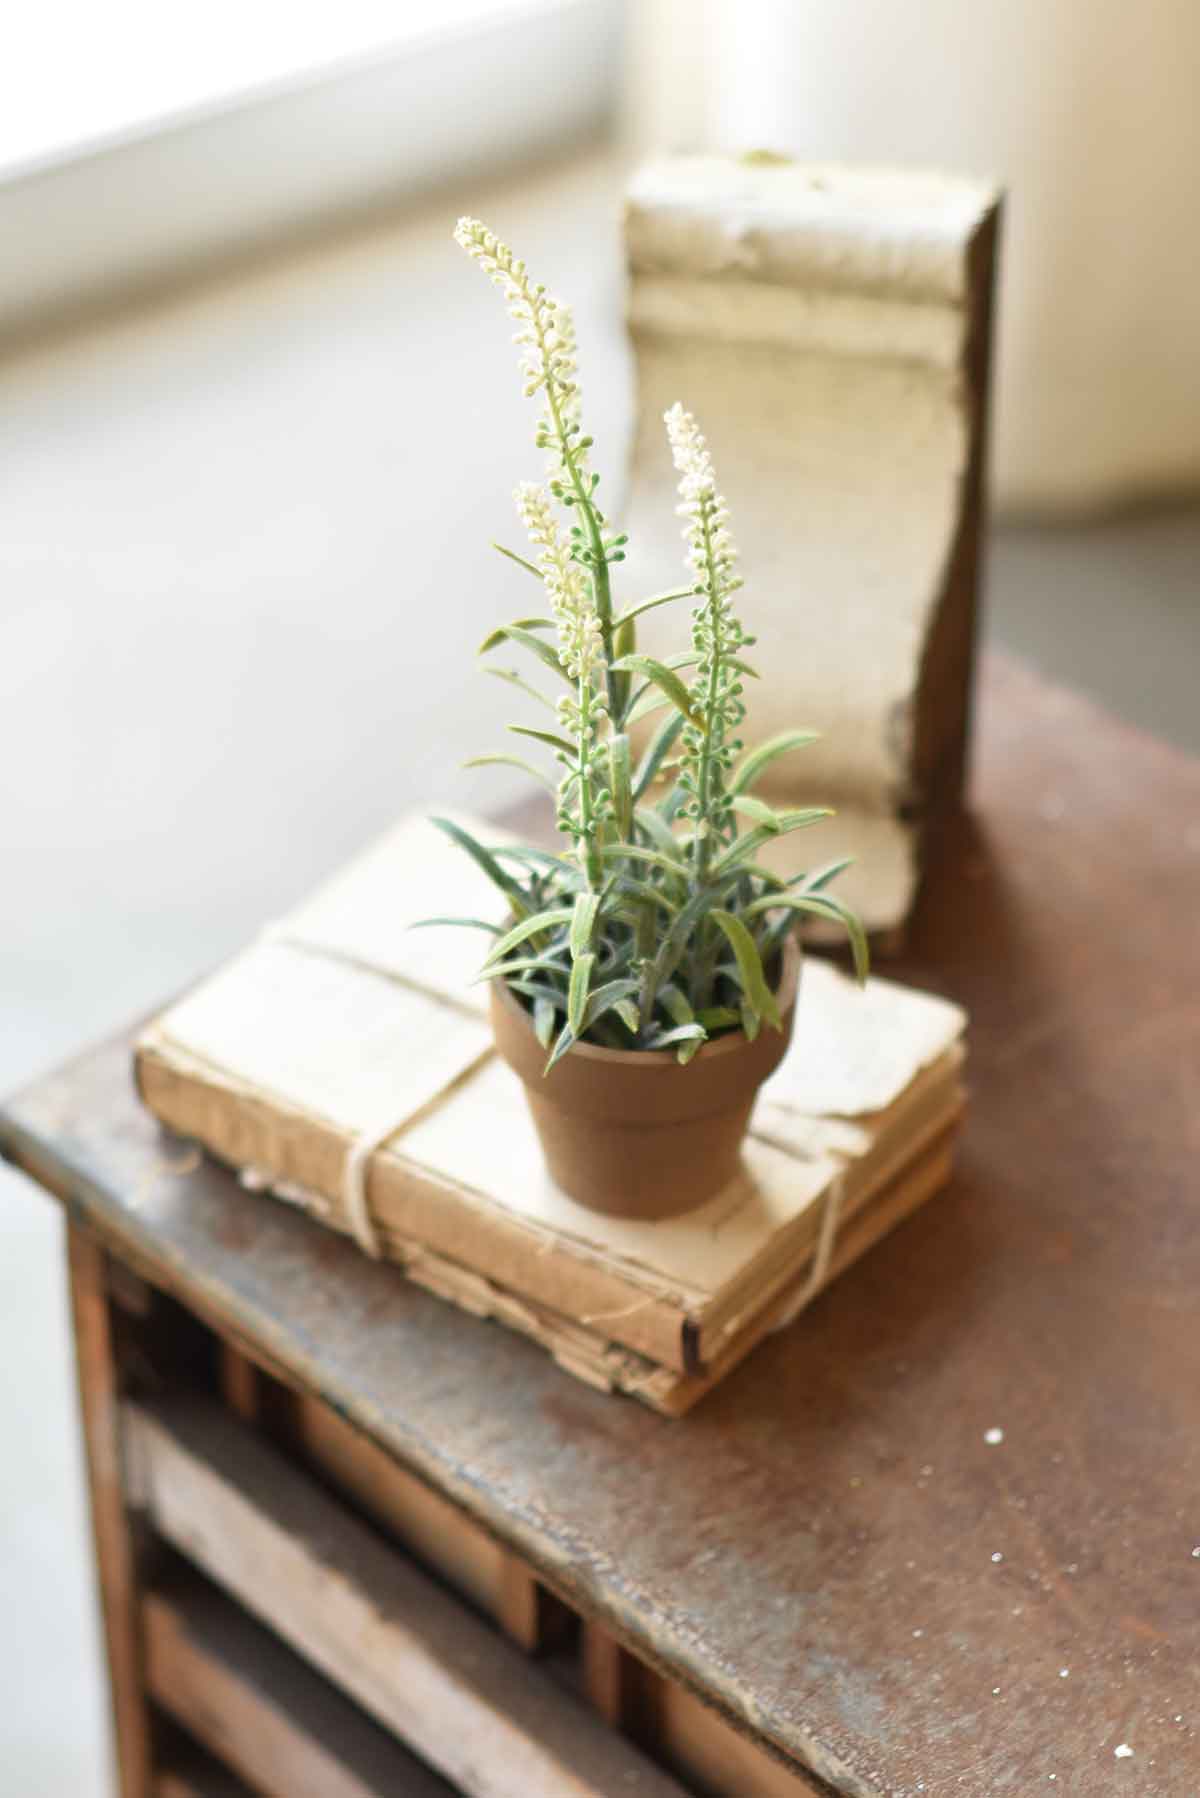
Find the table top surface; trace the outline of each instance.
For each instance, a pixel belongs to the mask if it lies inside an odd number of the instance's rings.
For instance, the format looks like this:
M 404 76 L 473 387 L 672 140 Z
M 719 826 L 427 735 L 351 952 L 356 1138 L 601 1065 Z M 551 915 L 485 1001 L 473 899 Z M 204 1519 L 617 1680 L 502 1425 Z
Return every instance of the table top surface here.
M 900 974 L 970 1008 L 972 1110 L 953 1187 L 901 1228 L 680 1423 L 582 1387 L 523 1339 L 453 1310 L 286 1206 L 254 1195 L 164 1132 L 135 1100 L 127 1034 L 40 1081 L 0 1111 L 0 1146 L 149 1277 L 289 1371 L 524 1555 L 581 1608 L 608 1621 L 626 1642 L 849 1794 L 1069 1793 L 1174 1798 L 1200 1791 L 1200 1020 L 1200 765 L 995 657 L 985 663 L 973 817 L 956 830 L 933 866 Z

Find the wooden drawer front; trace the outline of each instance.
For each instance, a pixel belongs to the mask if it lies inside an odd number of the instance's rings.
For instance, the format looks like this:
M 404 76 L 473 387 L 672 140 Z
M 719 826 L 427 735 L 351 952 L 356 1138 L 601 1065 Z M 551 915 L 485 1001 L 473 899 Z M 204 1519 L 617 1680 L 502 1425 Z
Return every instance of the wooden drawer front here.
M 569 1631 L 571 1614 L 535 1577 L 527 1566 L 451 1503 L 402 1467 L 333 1409 L 308 1393 L 283 1391 L 231 1344 L 221 1345 L 221 1388 L 227 1406 L 245 1422 L 258 1422 L 264 1409 L 273 1415 L 288 1448 L 332 1486 L 351 1498 L 377 1525 L 500 1625 L 528 1654 L 558 1645 Z
M 653 1669 L 625 1649 L 601 1625 L 585 1621 L 583 1644 L 584 1680 L 591 1704 L 614 1726 L 626 1732 L 664 1764 L 685 1778 L 697 1798 L 824 1798 L 829 1789 L 800 1768 L 779 1758 L 728 1722 L 692 1692 Z
M 290 1437 L 298 1452 L 413 1554 L 494 1619 L 529 1654 L 551 1645 L 565 1628 L 565 1609 L 543 1588 L 524 1563 L 454 1506 L 396 1463 L 385 1452 L 321 1401 L 300 1393 L 293 1403 Z
M 124 1423 L 133 1494 L 156 1531 L 463 1792 L 484 1798 L 681 1798 L 681 1789 L 482 1621 L 478 1620 L 219 1405 L 192 1398 L 160 1404 L 126 1403 Z
M 451 1798 L 453 1788 L 418 1761 L 358 1707 L 209 1582 L 195 1574 L 147 1594 L 142 1606 L 145 1677 L 149 1695 L 200 1743 L 257 1790 L 291 1798 Z

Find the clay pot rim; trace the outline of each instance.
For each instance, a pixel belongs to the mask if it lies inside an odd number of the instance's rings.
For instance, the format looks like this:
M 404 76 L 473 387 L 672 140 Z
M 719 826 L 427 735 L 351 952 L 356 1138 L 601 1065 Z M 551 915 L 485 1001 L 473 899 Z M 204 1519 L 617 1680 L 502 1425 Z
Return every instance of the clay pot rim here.
M 575 1042 L 566 1053 L 564 1059 L 590 1060 L 612 1068 L 635 1067 L 646 1069 L 657 1067 L 683 1072 L 703 1061 L 710 1062 L 743 1049 L 751 1042 L 742 1028 L 724 1032 L 717 1040 L 705 1042 L 683 1069 L 671 1048 L 620 1050 L 586 1042 Z M 786 939 L 782 950 L 783 970 L 774 992 L 781 1016 L 785 1017 L 796 998 L 801 966 L 801 947 L 793 932 Z M 532 1013 L 500 978 L 492 984 L 503 1007 L 522 1020 L 533 1035 Z

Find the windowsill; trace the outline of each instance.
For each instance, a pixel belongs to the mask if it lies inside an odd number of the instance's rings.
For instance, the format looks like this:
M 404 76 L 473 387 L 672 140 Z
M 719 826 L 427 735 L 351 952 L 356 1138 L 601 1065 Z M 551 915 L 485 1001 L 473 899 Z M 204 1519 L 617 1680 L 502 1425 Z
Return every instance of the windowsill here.
M 292 88 L 338 77 L 374 59 L 398 55 L 426 38 L 487 27 L 499 14 L 512 11 L 512 0 L 450 0 L 398 10 L 392 0 L 345 0 L 336 8 L 287 10 L 271 6 L 251 8 L 219 0 L 191 16 L 163 8 L 152 0 L 115 0 L 103 8 L 65 7 L 60 2 L 39 7 L 22 21 L 0 82 L 0 181 L 16 179 L 235 107 L 252 105 Z M 64 58 L 63 45 L 69 33 L 72 54 Z
M 442 0 L 432 26 L 422 7 L 400 12 L 379 0 L 356 0 L 344 20 L 323 16 L 287 33 L 287 43 L 244 31 L 245 8 L 207 36 L 204 55 L 186 56 L 172 13 L 147 12 L 171 46 L 140 43 L 135 73 L 93 83 L 98 99 L 72 112 L 69 89 L 51 107 L 13 108 L 0 132 L 0 235 L 22 249 L 0 272 L 0 334 L 15 332 L 100 298 L 372 204 L 416 193 L 463 173 L 499 167 L 596 133 L 612 115 L 618 85 L 623 19 L 621 0 Z M 72 64 L 90 75 L 87 42 L 72 44 Z

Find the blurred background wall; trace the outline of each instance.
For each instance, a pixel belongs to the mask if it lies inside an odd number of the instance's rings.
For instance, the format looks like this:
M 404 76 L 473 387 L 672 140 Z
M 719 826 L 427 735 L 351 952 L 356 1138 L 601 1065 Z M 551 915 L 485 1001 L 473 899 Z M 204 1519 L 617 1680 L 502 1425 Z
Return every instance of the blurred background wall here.
M 1074 512 L 1200 485 L 1200 112 L 1194 90 L 1200 63 L 1200 5 L 1181 0 L 912 0 L 646 0 L 632 9 L 626 120 L 631 142 L 644 148 L 783 149 L 802 159 L 924 165 L 997 177 L 1008 189 L 993 465 L 997 499 L 1007 509 Z

